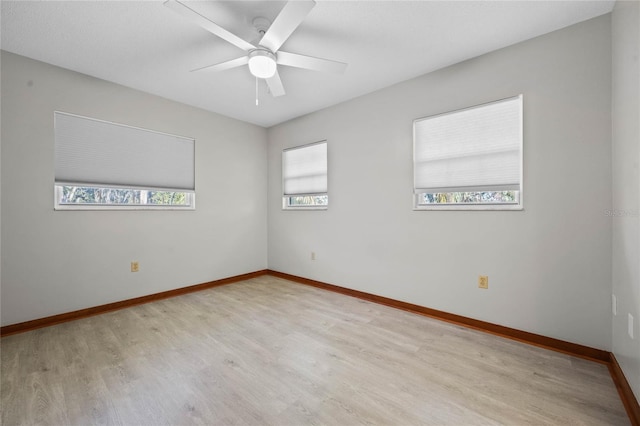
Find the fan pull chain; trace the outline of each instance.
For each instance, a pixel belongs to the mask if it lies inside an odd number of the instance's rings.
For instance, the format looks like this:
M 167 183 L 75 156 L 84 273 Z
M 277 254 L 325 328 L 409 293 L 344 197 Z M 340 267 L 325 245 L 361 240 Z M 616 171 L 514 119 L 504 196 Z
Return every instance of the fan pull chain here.
M 256 95 L 255 93 L 256 99 L 256 106 L 259 106 L 258 93 L 258 79 L 256 76 Z

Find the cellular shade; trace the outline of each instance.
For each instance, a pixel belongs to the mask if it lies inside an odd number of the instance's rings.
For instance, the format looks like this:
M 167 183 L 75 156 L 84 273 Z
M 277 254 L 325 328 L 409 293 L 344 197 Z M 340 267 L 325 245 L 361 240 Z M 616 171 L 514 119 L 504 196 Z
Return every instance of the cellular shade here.
M 507 99 L 466 109 L 416 120 L 414 124 L 414 189 L 416 193 L 519 190 L 521 177 L 522 121 L 522 96 Z
M 65 184 L 103 186 L 118 186 L 193 191 L 195 184 L 195 173 L 194 169 L 195 157 L 194 149 L 195 141 L 191 139 L 60 112 L 54 112 L 55 136 L 55 180 L 57 184 Z
M 310 195 L 327 193 L 327 142 L 320 142 L 313 144 L 289 149 L 283 151 L 283 192 L 285 196 L 298 195 Z

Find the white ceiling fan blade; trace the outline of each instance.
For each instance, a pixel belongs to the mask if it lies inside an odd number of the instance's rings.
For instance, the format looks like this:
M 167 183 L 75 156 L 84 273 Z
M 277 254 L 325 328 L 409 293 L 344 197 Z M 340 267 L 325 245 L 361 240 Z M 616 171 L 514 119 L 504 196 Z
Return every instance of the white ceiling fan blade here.
M 204 71 L 218 72 L 242 66 L 248 64 L 248 56 L 243 56 L 238 58 L 220 63 L 206 66 L 199 68 L 191 70 L 191 72 Z
M 285 91 L 281 79 L 276 69 L 275 74 L 271 77 L 266 80 L 268 86 L 273 97 L 277 97 L 285 95 Z
M 344 73 L 348 65 L 345 63 L 319 58 L 303 55 L 280 51 L 277 54 L 277 63 L 283 65 L 323 72 L 340 74 Z
M 285 4 L 283 8 L 269 28 L 259 43 L 261 46 L 265 47 L 275 53 L 289 37 L 292 33 L 301 23 L 315 5 L 315 0 L 292 0 Z
M 256 48 L 253 45 L 230 32 L 219 26 L 207 18 L 177 0 L 167 0 L 164 5 L 175 12 L 183 16 L 211 33 L 244 50 L 248 51 Z

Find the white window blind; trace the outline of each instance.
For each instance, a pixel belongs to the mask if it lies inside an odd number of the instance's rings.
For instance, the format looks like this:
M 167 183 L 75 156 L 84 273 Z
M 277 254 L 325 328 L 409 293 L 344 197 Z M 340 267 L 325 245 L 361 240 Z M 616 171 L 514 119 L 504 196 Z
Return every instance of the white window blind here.
M 327 143 L 326 141 L 289 149 L 283 151 L 283 192 L 284 196 L 300 195 L 311 195 L 327 193 Z
M 54 112 L 55 136 L 55 184 L 117 186 L 193 191 L 195 186 L 195 141 L 191 139 L 60 112 Z
M 414 121 L 414 193 L 520 190 L 522 157 L 522 96 L 510 98 L 474 107 L 421 119 Z

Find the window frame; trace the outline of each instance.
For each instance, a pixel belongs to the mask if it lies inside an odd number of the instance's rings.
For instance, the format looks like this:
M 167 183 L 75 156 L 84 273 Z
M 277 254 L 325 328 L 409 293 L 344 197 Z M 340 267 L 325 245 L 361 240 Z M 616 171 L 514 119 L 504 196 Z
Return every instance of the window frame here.
M 328 210 L 328 193 L 324 193 L 320 194 L 297 195 L 289 196 L 283 195 L 283 205 L 282 209 L 285 210 Z M 327 197 L 327 205 L 303 205 L 291 204 L 290 199 L 297 196 L 318 196 L 318 195 L 322 196 L 323 195 Z
M 90 185 L 73 183 L 69 184 L 55 182 L 54 185 L 54 210 L 58 211 L 71 210 L 152 210 L 181 210 L 194 211 L 196 208 L 196 197 L 195 191 L 190 191 L 170 189 L 165 190 L 156 188 L 127 187 L 98 185 L 94 184 Z M 59 202 L 62 199 L 64 186 L 89 187 L 93 188 L 116 189 L 138 190 L 143 191 L 172 192 L 185 193 L 188 204 L 184 205 L 169 205 L 147 204 L 100 204 L 82 203 L 68 204 Z
M 281 184 L 282 210 L 299 211 L 324 210 L 328 210 L 329 204 L 329 187 L 328 183 L 329 167 L 329 163 L 328 159 L 329 155 L 329 148 L 327 139 L 283 149 L 281 155 Z M 285 170 L 284 153 L 288 151 L 307 148 L 318 144 L 326 144 L 327 166 L 326 165 L 327 185 L 327 191 L 323 193 L 293 194 L 284 194 L 285 186 Z M 289 202 L 291 198 L 299 196 L 321 196 L 323 195 L 327 197 L 327 205 L 293 205 Z
M 524 210 L 523 188 L 524 186 L 524 98 L 522 93 L 518 95 L 507 97 L 463 108 L 456 109 L 419 118 L 413 121 L 413 144 L 412 148 L 413 174 L 413 185 L 412 202 L 414 211 L 520 211 Z M 519 130 L 518 142 L 519 148 L 519 160 L 520 168 L 518 189 L 516 191 L 516 197 L 517 201 L 513 203 L 457 203 L 419 204 L 419 198 L 428 193 L 441 193 L 474 192 L 466 190 L 459 191 L 460 188 L 438 188 L 438 191 L 428 192 L 418 192 L 415 183 L 416 163 L 415 159 L 416 151 L 416 123 L 425 120 L 479 108 L 515 99 L 518 99 L 520 103 Z M 480 190 L 475 192 L 499 192 L 499 189 L 489 190 Z

